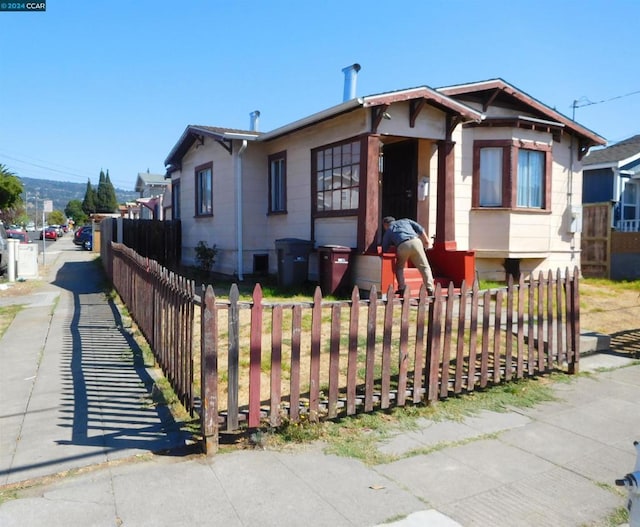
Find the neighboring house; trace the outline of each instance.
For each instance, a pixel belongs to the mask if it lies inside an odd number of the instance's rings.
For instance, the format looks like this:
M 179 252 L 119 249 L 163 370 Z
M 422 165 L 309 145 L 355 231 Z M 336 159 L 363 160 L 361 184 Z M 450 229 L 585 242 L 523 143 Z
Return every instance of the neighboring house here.
M 612 227 L 618 231 L 629 232 L 640 232 L 640 135 L 636 135 L 606 148 L 594 150 L 583 160 L 584 167 L 583 176 L 582 199 L 584 204 L 609 202 L 612 206 Z
M 164 175 L 158 174 L 147 173 L 138 173 L 135 187 L 135 191 L 139 193 L 139 197 L 136 201 L 141 207 L 139 213 L 139 219 L 164 219 L 164 214 L 163 197 L 168 186 L 170 186 L 170 181 L 167 181 Z
M 383 278 L 384 257 L 379 254 L 382 216 L 409 217 L 421 223 L 435 242 L 428 254 L 437 275 L 458 285 L 464 279 L 473 280 L 476 270 L 481 278 L 505 278 L 505 270 L 515 273 L 579 266 L 579 232 L 571 232 L 567 211 L 580 203 L 581 159 L 590 146 L 605 144 L 602 138 L 503 81 L 497 80 L 439 89 L 421 87 L 355 98 L 355 66 L 345 69 L 345 99 L 342 103 L 269 132 L 259 132 L 255 112 L 249 131 L 206 126 L 188 126 L 165 160 L 173 191 L 173 214 L 183 222 L 183 263 L 195 263 L 195 247 L 200 239 L 219 248 L 214 270 L 243 279 L 245 273 L 254 273 L 264 266 L 273 274 L 278 270 L 274 241 L 287 237 L 312 241 L 314 247 L 337 245 L 351 247 L 351 281 L 365 290 L 388 285 Z M 318 262 L 314 252 L 309 264 L 309 278 L 318 278 Z

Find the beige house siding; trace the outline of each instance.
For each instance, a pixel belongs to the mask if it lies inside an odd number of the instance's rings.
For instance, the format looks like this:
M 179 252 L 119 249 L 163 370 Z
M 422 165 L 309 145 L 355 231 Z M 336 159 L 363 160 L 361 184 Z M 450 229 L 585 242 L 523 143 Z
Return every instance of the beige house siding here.
M 183 262 L 188 265 L 195 265 L 195 247 L 201 239 L 210 245 L 216 244 L 218 251 L 215 269 L 232 274 L 235 267 L 235 225 L 231 219 L 235 217 L 236 204 L 235 206 L 234 179 L 228 175 L 233 173 L 232 156 L 222 147 L 209 138 L 205 138 L 203 145 L 194 144 L 182 159 L 182 166 L 179 172 L 181 187 L 181 217 L 183 221 Z M 195 168 L 212 161 L 213 195 L 213 217 L 195 217 Z

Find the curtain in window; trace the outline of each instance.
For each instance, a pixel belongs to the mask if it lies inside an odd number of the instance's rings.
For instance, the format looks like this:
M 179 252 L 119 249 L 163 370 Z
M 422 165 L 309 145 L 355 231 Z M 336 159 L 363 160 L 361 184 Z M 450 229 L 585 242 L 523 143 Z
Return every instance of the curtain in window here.
M 542 152 L 520 149 L 518 155 L 518 173 L 517 196 L 517 206 L 529 208 L 542 208 L 542 200 L 544 169 L 544 153 Z
M 480 151 L 480 166 L 479 205 L 485 207 L 498 206 L 502 206 L 502 169 L 503 148 L 493 148 L 482 148 Z

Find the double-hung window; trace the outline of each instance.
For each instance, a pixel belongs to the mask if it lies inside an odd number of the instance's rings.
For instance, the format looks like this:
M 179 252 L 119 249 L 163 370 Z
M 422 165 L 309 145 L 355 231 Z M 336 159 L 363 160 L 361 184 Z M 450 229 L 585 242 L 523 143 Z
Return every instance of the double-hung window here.
M 271 214 L 287 212 L 286 195 L 286 151 L 269 156 L 269 195 L 268 212 Z
M 196 201 L 195 208 L 196 216 L 209 216 L 213 215 L 213 210 L 212 206 L 213 200 L 213 195 L 212 166 L 212 162 L 196 167 L 195 172 L 195 185 L 196 189 L 195 196 Z
M 520 149 L 518 152 L 517 195 L 517 207 L 524 208 L 543 208 L 544 174 L 544 170 L 545 166 L 544 161 L 545 156 L 543 152 L 530 150 Z
M 354 214 L 359 205 L 360 174 L 361 158 L 361 145 L 360 140 L 353 140 L 317 149 L 312 151 L 312 166 L 314 170 L 314 188 L 315 194 L 314 207 L 317 215 L 337 215 Z
M 474 142 L 473 171 L 473 207 L 478 208 L 497 208 L 543 210 L 549 210 L 550 206 L 551 171 L 551 148 L 548 144 L 528 143 L 517 141 L 495 141 L 488 140 Z

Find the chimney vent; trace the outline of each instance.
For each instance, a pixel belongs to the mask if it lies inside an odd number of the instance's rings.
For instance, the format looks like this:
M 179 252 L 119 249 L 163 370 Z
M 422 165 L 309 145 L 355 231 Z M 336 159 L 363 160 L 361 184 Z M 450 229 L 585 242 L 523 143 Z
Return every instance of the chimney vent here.
M 257 132 L 258 130 L 259 123 L 260 111 L 256 110 L 250 113 L 250 130 L 253 131 Z
M 361 67 L 359 64 L 355 63 L 353 65 L 343 68 L 342 71 L 345 74 L 344 85 L 343 102 L 345 102 L 355 98 L 356 96 L 356 89 L 357 73 L 360 71 Z

